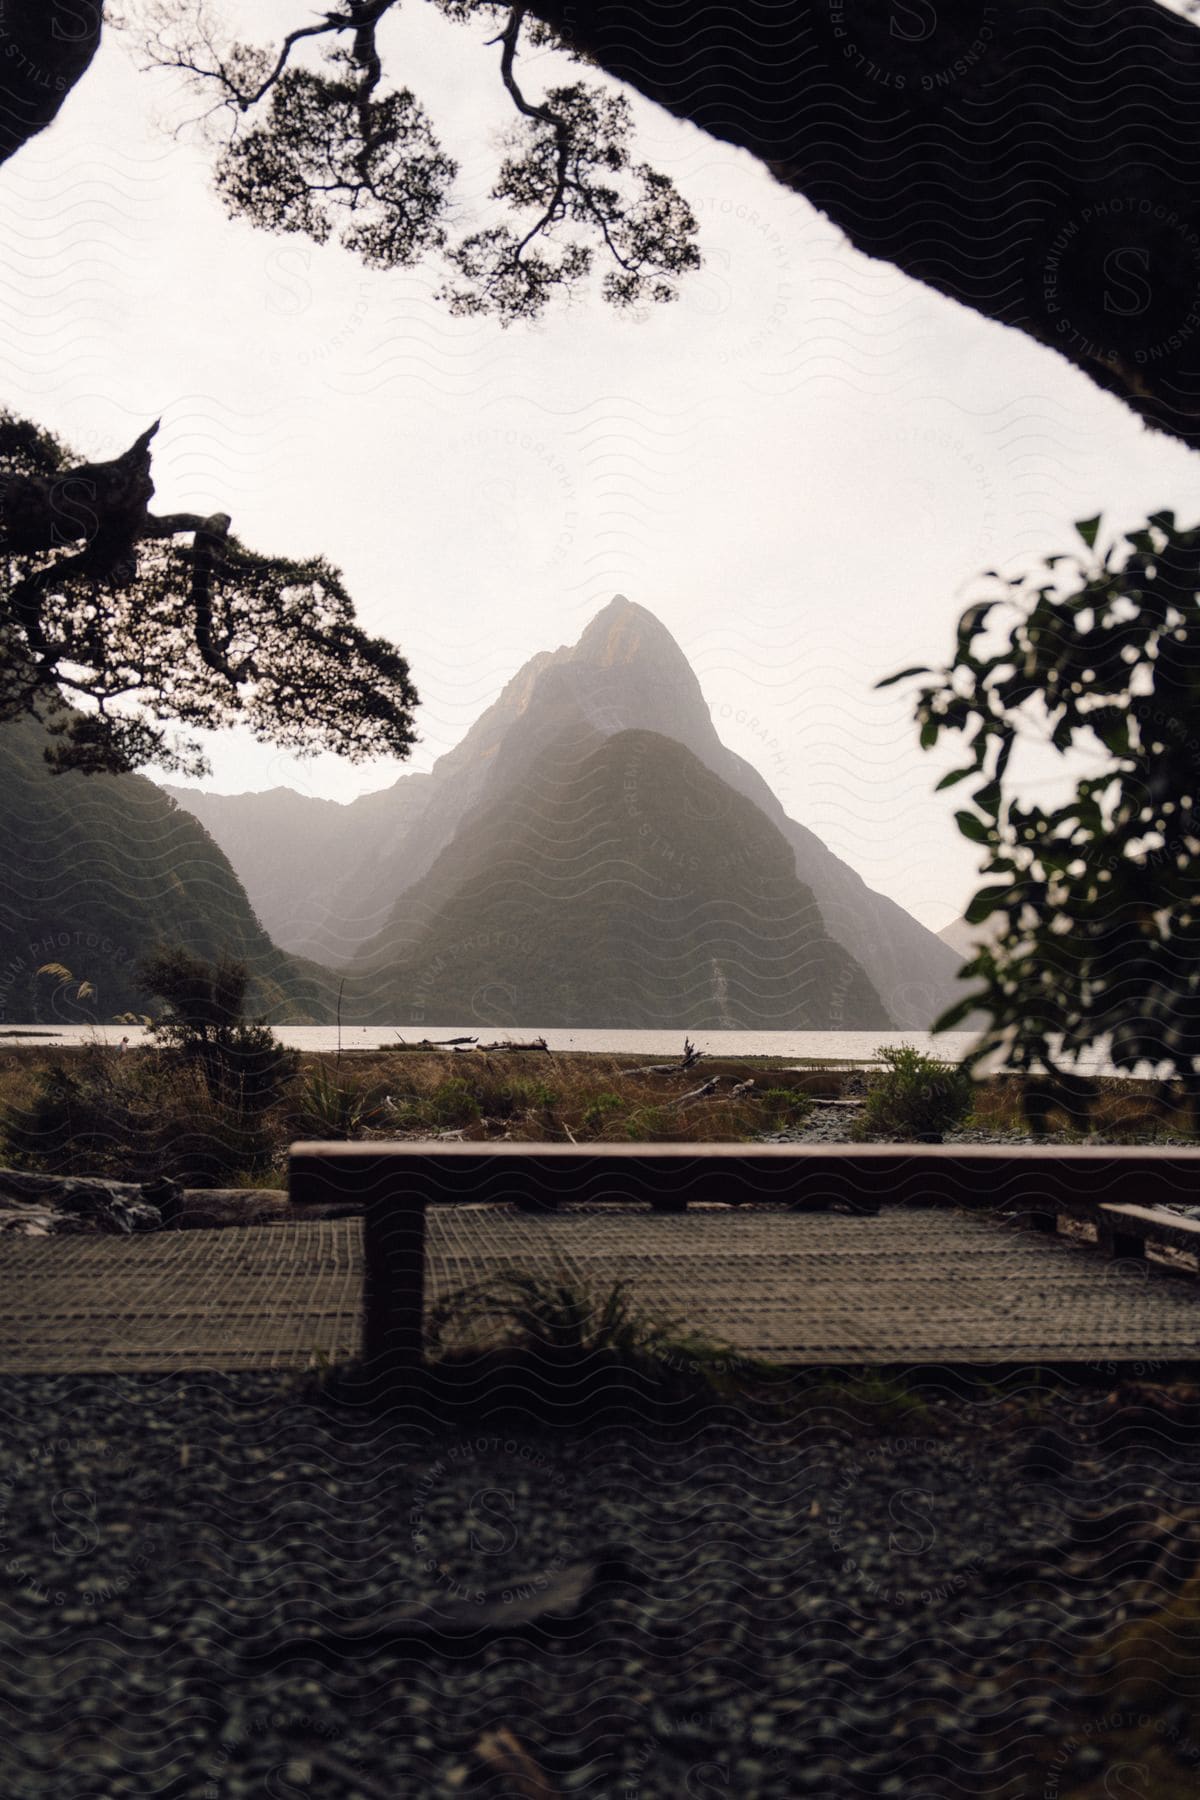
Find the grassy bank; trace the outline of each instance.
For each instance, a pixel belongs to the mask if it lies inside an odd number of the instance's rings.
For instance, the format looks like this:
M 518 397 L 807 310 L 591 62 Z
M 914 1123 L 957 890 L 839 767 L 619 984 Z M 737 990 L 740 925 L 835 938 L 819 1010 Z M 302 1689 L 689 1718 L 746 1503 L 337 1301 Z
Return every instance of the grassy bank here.
M 165 1175 L 191 1186 L 280 1183 L 288 1145 L 297 1139 L 381 1138 L 574 1143 L 748 1142 L 780 1134 L 825 1142 L 834 1120 L 840 1135 L 903 1137 L 956 1128 L 998 1139 L 1025 1134 L 1020 1085 L 1013 1077 L 975 1084 L 956 1120 L 933 1116 L 935 1090 L 928 1067 L 907 1083 L 904 1109 L 880 1111 L 875 1102 L 890 1073 L 793 1065 L 762 1059 L 706 1058 L 687 1069 L 664 1074 L 645 1056 L 588 1053 L 464 1052 L 407 1049 L 301 1056 L 275 1090 L 248 1112 L 237 1092 L 212 1095 L 199 1071 L 160 1049 L 0 1047 L 0 1161 L 61 1174 L 104 1174 L 143 1181 Z M 1184 1135 L 1182 1113 L 1152 1083 L 1102 1081 L 1087 1121 L 1060 1111 L 1047 1120 L 1051 1139 L 1129 1142 Z

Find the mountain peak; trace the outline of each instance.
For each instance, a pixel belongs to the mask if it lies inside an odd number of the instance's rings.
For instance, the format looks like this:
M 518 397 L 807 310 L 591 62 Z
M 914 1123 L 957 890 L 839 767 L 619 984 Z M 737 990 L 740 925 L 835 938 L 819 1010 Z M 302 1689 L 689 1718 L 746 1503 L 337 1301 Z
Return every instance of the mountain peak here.
M 570 652 L 570 659 L 595 663 L 603 667 L 618 667 L 650 658 L 659 662 L 671 660 L 691 674 L 684 654 L 666 626 L 648 609 L 619 593 L 593 617 Z

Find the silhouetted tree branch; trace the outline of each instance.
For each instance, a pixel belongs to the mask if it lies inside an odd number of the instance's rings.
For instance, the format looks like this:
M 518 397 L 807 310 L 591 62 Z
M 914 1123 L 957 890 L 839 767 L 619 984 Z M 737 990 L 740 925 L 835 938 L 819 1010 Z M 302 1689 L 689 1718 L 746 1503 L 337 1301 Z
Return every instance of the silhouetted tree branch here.
M 255 555 L 233 539 L 229 514 L 152 514 L 151 425 L 123 455 L 104 463 L 76 463 L 55 439 L 26 422 L 0 414 L 0 549 L 7 600 L 0 610 L 0 720 L 35 711 L 64 742 L 50 757 L 57 768 L 122 769 L 150 759 L 195 775 L 206 767 L 196 742 L 169 737 L 163 726 L 174 723 L 211 729 L 243 722 L 259 737 L 304 753 L 329 748 L 354 759 L 388 752 L 403 756 L 412 742 L 413 691 L 404 659 L 391 646 L 360 631 L 339 572 L 319 557 L 301 561 Z
M 631 114 L 624 98 L 583 82 L 550 89 L 541 101 L 529 98 L 515 72 L 523 36 L 544 44 L 548 34 L 523 5 L 471 4 L 471 0 L 437 0 L 440 10 L 457 20 L 500 14 L 500 80 L 523 124 L 498 170 L 489 200 L 517 215 L 521 226 L 487 222 L 450 244 L 446 228 L 458 167 L 442 150 L 428 115 L 407 87 L 387 89 L 375 29 L 396 0 L 355 0 L 285 37 L 277 52 L 235 42 L 221 46 L 205 12 L 160 0 L 145 44 L 151 61 L 183 73 L 200 93 L 213 93 L 231 123 L 231 137 L 217 160 L 217 185 L 230 211 L 270 229 L 327 240 L 344 214 L 340 241 L 373 268 L 408 267 L 428 257 L 443 257 L 450 272 L 439 293 L 455 314 L 492 314 L 504 324 L 538 315 L 555 292 L 574 289 L 593 271 L 597 249 L 612 265 L 601 286 L 604 297 L 615 305 L 672 300 L 678 277 L 699 266 L 695 217 L 667 178 L 630 158 Z M 296 50 L 315 39 L 325 39 L 317 67 L 297 64 Z M 265 103 L 265 115 L 244 124 Z
M 595 87 L 558 89 L 530 102 L 513 75 L 518 36 L 537 32 L 714 136 L 755 154 L 780 182 L 807 197 L 861 249 L 982 314 L 1049 345 L 1155 427 L 1200 446 L 1200 35 L 1192 21 L 1149 0 L 1088 0 L 1066 9 L 1043 0 L 906 0 L 902 7 L 854 0 L 715 0 L 698 10 L 671 0 L 533 0 L 511 8 L 481 0 L 433 0 L 453 20 L 500 19 L 501 78 L 527 126 L 529 149 L 504 163 L 492 198 L 529 211 L 535 230 L 485 224 L 448 253 L 459 277 L 442 290 L 454 309 L 525 318 L 589 273 L 593 243 L 614 260 L 606 291 L 612 300 L 668 297 L 678 276 L 695 265 L 694 222 L 679 196 L 625 161 L 644 182 L 641 201 L 610 201 L 587 158 L 594 146 L 602 168 L 628 128 L 605 110 L 616 98 Z M 224 64 L 178 61 L 207 84 L 225 77 L 243 98 L 278 91 L 294 41 L 275 54 L 236 47 Z M 306 222 L 280 223 L 262 190 L 243 209 L 278 229 L 310 229 Z M 305 35 L 350 34 L 358 27 L 349 5 Z M 433 231 L 404 240 L 412 260 L 446 246 Z M 582 159 L 573 206 L 562 121 Z M 440 214 L 450 180 L 430 198 L 430 212 Z M 380 0 L 370 8 L 373 24 L 391 8 Z M 558 235 L 564 244 L 556 258 L 543 248 Z

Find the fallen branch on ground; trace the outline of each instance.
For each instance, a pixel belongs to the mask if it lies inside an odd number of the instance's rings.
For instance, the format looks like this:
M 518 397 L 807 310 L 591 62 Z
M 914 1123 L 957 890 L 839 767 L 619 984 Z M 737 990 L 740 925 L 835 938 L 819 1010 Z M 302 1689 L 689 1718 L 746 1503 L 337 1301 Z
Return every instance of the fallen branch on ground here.
M 444 1594 L 393 1610 L 311 1632 L 304 1629 L 272 1632 L 269 1614 L 261 1635 L 242 1637 L 240 1659 L 251 1667 L 279 1668 L 298 1658 L 309 1658 L 331 1668 L 358 1657 L 383 1653 L 464 1656 L 496 1639 L 529 1634 L 575 1638 L 592 1607 L 607 1596 L 613 1586 L 627 1586 L 639 1580 L 625 1555 L 607 1547 L 591 1560 L 571 1564 L 555 1572 L 538 1570 L 472 1598 Z
M 559 1800 L 560 1790 L 552 1785 L 526 1749 L 507 1727 L 501 1727 L 481 1736 L 474 1753 L 486 1778 L 503 1782 L 503 1792 L 516 1800 Z
M 721 1077 L 714 1077 L 699 1087 L 673 1099 L 669 1104 L 678 1107 L 684 1105 L 690 1101 L 711 1096 L 717 1092 Z

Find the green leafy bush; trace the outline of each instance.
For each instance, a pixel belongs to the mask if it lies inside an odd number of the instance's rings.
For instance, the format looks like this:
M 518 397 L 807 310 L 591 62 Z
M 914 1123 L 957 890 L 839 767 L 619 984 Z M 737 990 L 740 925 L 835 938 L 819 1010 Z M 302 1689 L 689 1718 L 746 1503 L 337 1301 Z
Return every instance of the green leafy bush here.
M 498 1082 L 476 1075 L 472 1087 L 479 1100 L 482 1113 L 488 1118 L 503 1120 L 523 1116 L 536 1111 L 546 1112 L 557 1106 L 560 1098 L 557 1090 L 538 1080 L 516 1077 Z
M 961 1122 L 972 1108 L 973 1087 L 969 1075 L 957 1065 L 943 1063 L 920 1052 L 912 1045 L 894 1047 L 880 1046 L 875 1055 L 886 1065 L 885 1072 L 872 1080 L 864 1107 L 862 1126 L 863 1136 L 901 1140 L 936 1141 Z
M 580 1121 L 580 1128 L 584 1133 L 595 1136 L 601 1134 L 612 1121 L 612 1116 L 624 1109 L 626 1103 L 622 1098 L 614 1093 L 607 1091 L 596 1095 L 587 1106 Z
M 154 1036 L 170 1060 L 199 1071 L 213 1099 L 252 1120 L 279 1103 L 299 1070 L 299 1054 L 284 1048 L 263 1021 L 247 1022 L 244 1011 L 249 974 L 245 964 L 224 956 L 211 965 L 182 948 L 158 950 L 141 963 L 139 973 L 149 991 L 165 1000 L 170 1010 L 153 1025 Z
M 962 972 L 964 997 L 937 1022 L 945 1030 L 981 1013 L 986 1021 L 966 1059 L 969 1069 L 1001 1056 L 1005 1067 L 1028 1077 L 1022 1093 L 1028 1123 L 1041 1132 L 1055 1108 L 1082 1125 L 1098 1094 L 1080 1062 L 1097 1048 L 1123 1074 L 1154 1066 L 1178 1083 L 1178 1093 L 1200 1120 L 1200 784 L 1196 779 L 1200 721 L 1200 526 L 1184 527 L 1165 509 L 1131 532 L 1102 534 L 1100 517 L 1078 521 L 1078 545 L 1013 578 L 996 576 L 959 619 L 952 661 L 940 669 L 908 669 L 890 680 L 925 676 L 914 705 L 923 748 L 941 747 L 945 735 L 958 739 L 963 761 L 941 777 L 939 789 L 965 782 L 957 827 L 980 854 L 986 881 L 967 908 L 966 923 L 979 929 L 976 954 Z M 1065 761 L 1057 794 L 1030 788 L 1024 744 L 1048 747 Z
M 812 1110 L 812 1100 L 806 1093 L 782 1088 L 768 1088 L 760 1092 L 757 1097 L 765 1111 L 770 1129 L 781 1130 L 794 1128 L 806 1122 Z

